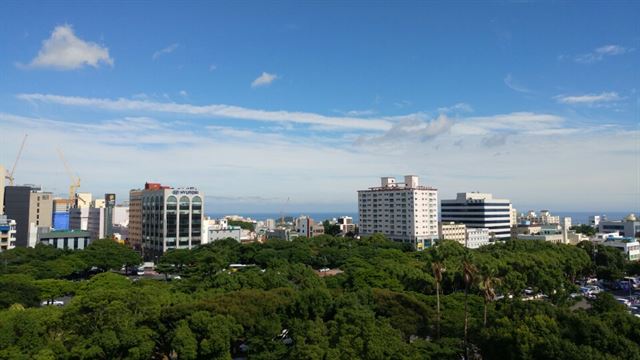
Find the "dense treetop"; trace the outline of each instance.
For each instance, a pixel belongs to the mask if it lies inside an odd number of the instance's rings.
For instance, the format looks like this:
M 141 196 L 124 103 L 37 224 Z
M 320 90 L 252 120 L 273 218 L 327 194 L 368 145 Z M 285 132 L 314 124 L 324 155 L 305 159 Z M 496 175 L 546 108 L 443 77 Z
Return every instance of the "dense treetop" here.
M 595 273 L 632 271 L 637 265 L 625 263 L 620 254 L 594 251 L 585 244 L 576 247 L 533 241 L 510 241 L 469 251 L 456 243 L 447 241 L 420 253 L 376 235 L 359 240 L 326 236 L 309 239 L 299 238 L 290 242 L 278 240 L 242 245 L 229 238 L 191 250 L 171 250 L 159 262 L 158 271 L 167 274 L 166 280 L 136 279 L 118 273 L 123 266 L 135 266 L 142 260 L 133 252 L 109 240 L 96 241 L 84 251 L 70 252 L 44 246 L 0 252 L 0 333 L 0 359 L 229 359 L 236 357 L 260 359 L 459 359 L 467 354 L 488 359 L 640 359 L 640 319 L 633 317 L 608 294 L 599 295 L 588 310 L 576 309 L 568 294 L 575 291 L 575 279 Z M 40 302 L 65 295 L 72 297 L 67 306 L 40 306 Z M 549 296 L 544 300 L 523 301 L 524 290 Z M 344 271 L 332 277 L 317 270 L 327 267 Z M 250 265 L 239 269 L 228 266 L 237 263 Z

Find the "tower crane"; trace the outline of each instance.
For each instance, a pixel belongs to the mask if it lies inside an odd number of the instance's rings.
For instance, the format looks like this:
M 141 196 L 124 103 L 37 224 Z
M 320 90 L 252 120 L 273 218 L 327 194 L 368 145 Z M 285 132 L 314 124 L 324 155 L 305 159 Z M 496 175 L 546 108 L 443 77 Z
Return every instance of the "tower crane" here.
M 25 135 L 22 142 L 20 147 L 13 165 L 10 172 L 9 171 L 6 175 L 2 175 L 7 179 L 9 180 L 9 183 L 12 187 L 14 184 L 14 180 L 15 182 L 14 176 L 15 170 L 22 153 L 27 139 L 28 134 L 25 134 Z
M 73 203 L 75 202 L 77 189 L 80 187 L 80 178 L 72 172 L 67 162 L 61 149 L 57 147 L 57 152 L 65 167 L 67 173 L 71 180 L 71 184 L 69 187 L 69 201 Z

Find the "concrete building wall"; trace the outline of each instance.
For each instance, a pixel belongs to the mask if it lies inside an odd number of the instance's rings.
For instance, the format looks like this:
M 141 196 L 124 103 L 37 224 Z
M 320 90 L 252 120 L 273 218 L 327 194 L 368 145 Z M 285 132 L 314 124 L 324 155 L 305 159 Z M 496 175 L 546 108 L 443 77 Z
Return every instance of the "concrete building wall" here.
M 35 229 L 35 232 L 44 230 L 48 231 L 52 225 L 52 221 L 53 201 L 51 193 L 39 191 L 39 188 L 31 186 L 7 186 L 5 189 L 5 208 L 8 218 L 16 220 L 16 247 L 25 247 L 29 246 L 29 239 L 36 235 L 32 230 Z
M 70 210 L 69 221 L 69 228 L 72 230 L 88 230 L 89 215 L 90 207 L 82 207 L 80 208 L 74 208 Z
M 466 228 L 466 245 L 468 248 L 475 249 L 490 244 L 490 238 L 491 240 L 490 231 L 488 228 Z
M 458 223 L 452 222 L 439 222 L 439 233 L 440 239 L 445 240 L 451 240 L 456 241 L 463 245 L 465 244 L 466 234 L 466 225 Z
M 129 222 L 129 207 L 123 206 L 115 206 L 117 207 L 113 208 L 113 212 L 112 225 L 119 225 L 128 226 Z

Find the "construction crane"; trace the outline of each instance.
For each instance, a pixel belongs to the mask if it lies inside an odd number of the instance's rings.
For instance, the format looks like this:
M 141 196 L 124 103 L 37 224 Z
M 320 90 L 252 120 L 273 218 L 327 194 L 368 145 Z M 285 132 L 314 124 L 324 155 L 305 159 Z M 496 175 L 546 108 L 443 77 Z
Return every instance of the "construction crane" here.
M 71 180 L 71 184 L 69 187 L 69 200 L 72 204 L 75 202 L 77 189 L 80 187 L 80 178 L 72 172 L 67 162 L 61 149 L 57 147 L 57 152 L 65 167 L 67 173 Z
M 5 178 L 9 180 L 9 183 L 12 187 L 14 184 L 14 175 L 16 167 L 23 151 L 27 138 L 28 134 L 25 134 L 25 135 L 22 142 L 16 157 L 16 159 L 12 167 L 10 172 L 9 172 L 5 175 Z

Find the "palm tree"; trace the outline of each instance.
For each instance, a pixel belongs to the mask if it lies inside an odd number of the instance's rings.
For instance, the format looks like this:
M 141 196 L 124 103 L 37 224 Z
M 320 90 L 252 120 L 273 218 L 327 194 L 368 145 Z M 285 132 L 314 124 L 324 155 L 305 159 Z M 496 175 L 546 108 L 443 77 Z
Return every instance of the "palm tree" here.
M 496 278 L 496 274 L 494 268 L 484 268 L 480 273 L 481 278 L 479 282 L 479 286 L 482 292 L 484 300 L 484 309 L 483 324 L 485 328 L 487 325 L 487 311 L 489 302 L 493 300 L 496 296 L 495 291 L 495 286 L 500 283 L 500 279 Z
M 477 271 L 475 266 L 468 258 L 468 250 L 465 254 L 465 258 L 463 262 L 463 279 L 465 284 L 464 295 L 464 348 L 465 360 L 469 360 L 469 356 L 468 349 L 469 351 L 468 340 L 468 291 L 475 278 Z
M 440 310 L 440 285 L 442 281 L 442 275 L 445 270 L 444 266 L 441 261 L 436 261 L 431 264 L 432 268 L 433 275 L 435 279 L 436 285 L 437 312 L 436 333 L 436 337 L 439 338 L 440 336 L 440 323 L 441 319 Z

